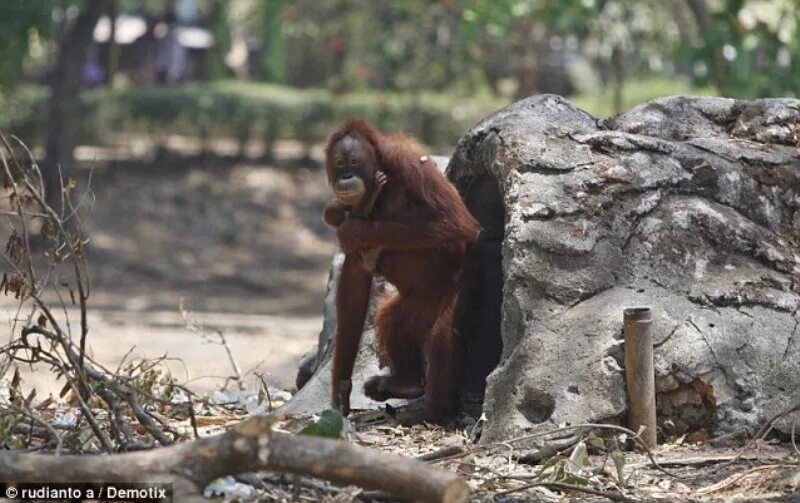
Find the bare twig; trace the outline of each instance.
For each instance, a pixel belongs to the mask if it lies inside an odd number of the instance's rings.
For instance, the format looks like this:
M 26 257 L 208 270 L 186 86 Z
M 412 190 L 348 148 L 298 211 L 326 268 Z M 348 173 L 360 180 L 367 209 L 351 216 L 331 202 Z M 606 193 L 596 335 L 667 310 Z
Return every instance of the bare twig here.
M 4 403 L 3 406 L 7 410 L 16 412 L 30 419 L 31 423 L 36 423 L 40 425 L 44 431 L 46 431 L 50 440 L 51 440 L 56 444 L 55 449 L 55 454 L 58 455 L 62 453 L 63 443 L 61 436 L 51 425 L 37 417 L 29 408 L 25 408 L 17 407 L 12 404 Z M 33 428 L 32 425 L 29 429 L 29 433 L 33 435 Z
M 657 459 L 658 463 L 662 466 L 697 466 L 711 464 L 734 462 L 742 460 L 776 461 L 784 461 L 785 457 L 775 457 L 755 455 L 749 455 L 742 453 L 732 455 L 719 455 L 703 457 L 690 457 L 667 459 Z M 651 463 L 637 463 L 628 465 L 631 469 L 649 466 Z
M 651 462 L 653 467 L 665 474 L 675 478 L 684 478 L 679 475 L 669 471 L 660 466 L 655 459 L 653 453 L 636 432 L 624 427 L 616 425 L 595 423 L 580 423 L 582 424 L 571 425 L 550 430 L 543 432 L 535 433 L 515 438 L 507 441 L 507 444 L 515 443 L 536 438 L 544 437 L 563 432 L 572 431 L 578 429 L 604 429 L 624 433 L 630 436 L 636 443 L 647 455 Z
M 11 341 L 2 349 L 5 360 L 51 365 L 58 377 L 63 377 L 72 393 L 81 414 L 103 451 L 112 452 L 118 448 L 129 449 L 145 448 L 150 446 L 137 441 L 125 415 L 130 412 L 158 444 L 169 445 L 174 441 L 165 432 L 179 438 L 180 434 L 139 401 L 143 397 L 156 403 L 164 403 L 140 389 L 133 376 L 129 378 L 103 369 L 87 355 L 87 340 L 89 329 L 87 310 L 91 287 L 84 248 L 88 242 L 81 234 L 81 212 L 93 199 L 90 172 L 89 182 L 76 204 L 70 194 L 74 184 L 72 180 L 66 186 L 60 169 L 62 207 L 57 211 L 46 203 L 42 173 L 29 150 L 18 138 L 12 137 L 29 156 L 23 164 L 14 155 L 12 146 L 7 137 L 0 134 L 0 168 L 5 174 L 12 211 L 2 213 L 12 218 L 12 240 L 2 257 L 11 269 L 13 284 L 4 282 L 6 293 L 10 291 L 19 299 L 17 314 L 13 317 Z M 28 222 L 34 219 L 43 219 L 40 233 L 45 243 L 45 268 L 35 267 Z M 109 410 L 109 433 L 88 404 L 96 397 L 105 402 Z M 79 337 L 73 337 L 67 303 L 71 302 L 79 307 L 80 329 Z M 60 304 L 55 308 L 45 301 L 49 287 Z M 61 263 L 71 270 L 71 278 L 66 278 L 59 273 Z M 20 318 L 24 305 L 31 305 L 28 318 Z M 140 372 L 147 373 L 148 364 L 140 363 Z M 56 316 L 54 308 L 63 312 L 63 320 Z M 30 336 L 42 336 L 42 341 Z M 62 288 L 68 289 L 68 298 Z M 163 359 L 151 364 L 157 366 Z
M 118 401 L 109 390 L 101 386 L 97 390 L 98 396 L 109 406 L 118 437 L 118 441 L 123 445 L 126 451 L 129 445 L 136 443 L 133 436 L 133 433 L 123 415 L 121 407 Z
M 501 496 L 537 487 L 543 487 L 562 490 L 563 491 L 575 491 L 607 498 L 613 501 L 629 501 L 631 500 L 618 491 L 608 491 L 596 489 L 586 486 L 582 486 L 559 482 L 538 482 L 531 483 L 518 487 L 505 490 L 495 493 L 495 496 Z
M 791 471 L 795 478 L 800 476 L 800 469 L 796 463 L 781 463 L 777 464 L 758 466 L 736 474 L 716 483 L 698 490 L 695 494 L 702 495 L 707 495 L 726 490 L 729 488 L 734 488 L 742 482 L 752 478 L 763 481 L 765 477 L 763 473 L 773 472 L 787 469 Z
M 460 445 L 450 445 L 437 450 L 432 452 L 417 456 L 417 460 L 429 462 L 435 461 L 447 458 L 455 455 L 460 454 L 465 452 L 465 448 Z
M 526 441 L 581 429 L 606 429 L 619 432 L 624 433 L 631 437 L 646 454 L 650 461 L 651 466 L 665 474 L 675 478 L 683 478 L 683 477 L 667 470 L 660 466 L 654 457 L 652 452 L 641 440 L 636 433 L 629 429 L 621 426 L 616 425 L 593 423 L 581 423 L 530 434 L 514 438 L 502 443 L 497 443 L 480 445 L 460 454 L 456 454 L 443 459 L 450 459 L 463 457 L 467 455 L 490 450 L 499 447 L 509 448 L 510 444 Z
M 139 402 L 137 393 L 131 390 L 127 390 L 126 398 L 136 418 L 157 441 L 160 444 L 164 446 L 172 445 L 173 441 L 165 435 L 162 432 L 155 423 L 151 415 L 147 414 L 142 408 Z
M 182 318 L 186 324 L 188 329 L 201 335 L 207 342 L 223 346 L 234 373 L 234 376 L 228 378 L 228 380 L 235 380 L 240 391 L 244 389 L 244 383 L 242 375 L 241 368 L 234 357 L 231 349 L 222 331 L 218 329 L 215 333 L 219 341 L 212 340 L 206 331 L 205 327 L 191 317 L 191 313 L 186 306 L 182 298 L 179 302 L 179 310 Z M 223 389 L 227 386 L 227 381 Z
M 783 411 L 776 414 L 766 422 L 764 426 L 755 434 L 754 438 L 756 439 L 763 440 L 768 435 L 772 428 L 775 422 L 795 412 L 800 411 L 800 402 L 795 404 L 789 408 Z
M 268 413 L 273 412 L 273 406 L 272 399 L 268 384 L 267 384 L 263 374 L 253 371 L 253 374 L 257 376 L 260 380 L 264 389 L 268 403 Z

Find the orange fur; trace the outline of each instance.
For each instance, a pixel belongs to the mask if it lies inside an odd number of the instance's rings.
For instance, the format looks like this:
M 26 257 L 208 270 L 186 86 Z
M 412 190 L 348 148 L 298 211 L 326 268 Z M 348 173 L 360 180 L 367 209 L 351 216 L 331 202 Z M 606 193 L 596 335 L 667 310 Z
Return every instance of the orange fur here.
M 383 250 L 376 271 L 396 287 L 398 292 L 382 300 L 375 319 L 380 354 L 390 368 L 390 376 L 368 383 L 368 392 L 380 397 L 411 396 L 416 386 L 424 380 L 428 404 L 426 420 L 441 421 L 452 415 L 457 405 L 462 360 L 461 351 L 453 335 L 452 326 L 462 287 L 467 244 L 477 240 L 480 228 L 463 203 L 457 191 L 416 141 L 403 134 L 385 136 L 364 121 L 347 121 L 331 135 L 326 150 L 326 169 L 330 181 L 335 175 L 330 154 L 337 143 L 347 136 L 363 141 L 374 154 L 376 164 L 364 176 L 374 176 L 375 169 L 383 171 L 388 181 L 380 195 L 369 219 L 346 216 L 337 225 L 337 235 L 342 249 L 347 255 L 337 291 L 337 309 L 338 321 L 333 371 L 334 403 L 342 404 L 343 383 L 349 383 L 366 313 L 372 272 L 357 268 L 357 250 L 378 247 Z M 326 209 L 326 220 L 340 220 L 330 217 Z

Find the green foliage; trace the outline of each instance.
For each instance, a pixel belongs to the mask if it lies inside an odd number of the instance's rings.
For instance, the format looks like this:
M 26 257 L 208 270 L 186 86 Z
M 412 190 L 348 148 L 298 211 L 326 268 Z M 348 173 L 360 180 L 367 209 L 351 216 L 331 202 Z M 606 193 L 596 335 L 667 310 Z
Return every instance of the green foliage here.
M 83 94 L 80 139 L 91 142 L 109 131 L 233 136 L 242 143 L 255 136 L 268 140 L 290 136 L 309 144 L 320 139 L 342 118 L 361 115 L 388 130 L 408 129 L 431 145 L 449 145 L 482 115 L 505 104 L 490 94 L 520 97 L 544 89 L 569 94 L 574 83 L 580 90 L 574 101 L 598 117 L 612 114 L 610 83 L 617 83 L 625 109 L 657 96 L 681 93 L 710 94 L 713 88 L 726 95 L 746 97 L 796 95 L 800 86 L 800 4 L 797 0 L 379 0 L 236 0 L 197 0 L 201 16 L 218 43 L 210 56 L 210 75 L 215 80 L 229 73 L 222 63 L 232 37 L 260 42 L 260 57 L 250 77 L 307 88 L 301 92 L 287 87 L 217 81 L 174 88 L 97 91 Z M 15 83 L 43 75 L 55 45 L 54 20 L 66 8 L 84 5 L 86 0 L 8 0 L 0 3 L 0 86 L 7 95 L 1 96 L 0 126 L 32 140 L 44 122 L 41 90 L 25 86 L 9 98 Z M 121 12 L 145 11 L 157 16 L 174 3 L 170 0 L 119 0 Z M 581 66 L 582 76 L 566 75 Z
M 667 71 L 695 75 L 699 84 L 712 83 L 733 94 L 761 94 L 791 92 L 797 87 L 800 39 L 797 35 L 800 7 L 796 0 L 696 0 L 703 15 L 696 14 L 687 1 L 639 0 L 441 0 L 437 1 L 299 0 L 239 0 L 235 3 L 218 0 L 200 0 L 198 4 L 218 42 L 212 56 L 212 77 L 225 74 L 221 61 L 233 30 L 261 43 L 261 74 L 267 80 L 304 86 L 329 84 L 335 89 L 349 90 L 366 87 L 401 90 L 438 89 L 453 85 L 455 80 L 472 80 L 475 69 L 500 64 L 512 74 L 526 44 L 540 44 L 555 34 L 580 54 L 599 61 L 609 58 L 613 46 L 625 47 L 633 66 L 657 66 Z M 19 72 L 33 39 L 52 39 L 51 10 L 83 3 L 77 0 L 11 0 L 0 3 L 0 34 L 5 42 L 0 50 L 0 76 L 6 83 Z M 167 0 L 121 0 L 122 11 L 146 10 L 156 16 L 172 3 Z M 547 37 L 538 41 L 533 33 L 545 29 Z
M 58 3 L 54 0 L 7 0 L 0 3 L 0 38 L 3 42 L 0 46 L 0 86 L 7 88 L 14 86 L 22 77 L 22 72 L 25 61 L 29 56 L 29 52 L 37 37 L 51 34 L 51 9 Z
M 210 79 L 216 79 L 224 78 L 227 73 L 224 59 L 231 45 L 231 35 L 228 20 L 228 2 L 221 0 L 211 0 L 210 11 L 208 17 L 209 27 L 214 40 L 214 44 L 211 49 L 210 58 Z
M 286 49 L 281 16 L 285 8 L 286 0 L 261 0 L 263 7 L 261 11 L 263 16 L 262 29 L 262 63 L 265 80 L 278 83 L 284 83 L 286 79 Z
M 218 81 L 211 83 L 158 88 L 100 89 L 84 92 L 81 97 L 81 128 L 78 132 L 80 142 L 104 142 L 106 133 L 146 133 L 157 137 L 173 134 L 181 134 L 206 138 L 213 136 L 236 137 L 242 142 L 253 137 L 266 139 L 291 138 L 310 143 L 323 140 L 340 121 L 354 117 L 365 118 L 386 131 L 407 130 L 429 145 L 438 147 L 451 146 L 472 125 L 488 113 L 506 104 L 502 101 L 485 95 L 459 96 L 449 94 L 424 92 L 416 95 L 370 91 L 336 95 L 322 89 L 298 89 L 277 85 L 230 81 Z M 0 130 L 16 134 L 33 144 L 37 143 L 35 134 L 43 130 L 47 90 L 37 86 L 22 86 L 13 94 L 1 99 Z
M 242 143 L 253 137 L 264 139 L 268 149 L 277 138 L 299 139 L 307 143 L 323 140 L 339 121 L 353 117 L 365 118 L 386 131 L 407 130 L 432 147 L 452 147 L 467 129 L 486 115 L 506 105 L 505 101 L 487 94 L 457 95 L 446 93 L 423 92 L 418 94 L 365 91 L 336 95 L 322 89 L 296 89 L 279 85 L 226 81 L 159 88 L 101 89 L 82 93 L 81 101 L 82 122 L 78 135 L 81 142 L 105 142 L 105 133 L 148 133 L 155 137 L 172 134 L 206 137 L 217 136 L 235 137 Z M 0 96 L 0 130 L 13 133 L 34 145 L 45 123 L 47 89 L 39 86 L 21 86 L 12 94 Z M 624 110 L 655 98 L 675 94 L 715 95 L 714 88 L 693 88 L 686 79 L 651 76 L 630 80 L 626 86 Z M 581 108 L 599 118 L 613 116 L 613 105 L 610 89 L 574 95 L 568 98 Z
M 709 9 L 707 25 L 698 31 L 698 43 L 680 47 L 677 55 L 695 62 L 693 68 L 698 84 L 714 84 L 725 94 L 750 97 L 782 95 L 797 96 L 800 86 L 800 5 L 796 0 L 727 0 L 723 2 L 708 2 Z
M 628 110 L 638 105 L 656 98 L 680 94 L 703 95 L 713 96 L 717 94 L 716 90 L 711 87 L 696 88 L 691 86 L 689 79 L 683 78 L 652 76 L 632 78 L 626 84 L 622 110 Z M 606 118 L 614 115 L 613 99 L 611 89 L 599 89 L 595 92 L 575 95 L 569 97 L 570 101 L 580 108 L 599 118 Z
M 489 36 L 500 38 L 509 36 L 509 31 L 516 21 L 534 18 L 540 23 L 558 30 L 569 31 L 579 31 L 584 30 L 593 17 L 597 14 L 596 2 L 592 0 L 572 0 L 554 1 L 520 0 L 498 0 L 494 1 L 476 0 L 471 0 L 466 2 L 462 17 L 465 37 L 468 42 L 479 42 L 481 32 L 485 31 Z
M 621 51 L 626 75 L 643 75 L 658 73 L 664 76 L 683 75 L 700 87 L 714 86 L 724 94 L 743 97 L 760 97 L 797 94 L 800 84 L 800 3 L 796 0 L 603 0 L 499 0 L 490 2 L 483 0 L 468 0 L 464 2 L 462 31 L 463 41 L 484 54 L 476 62 L 490 68 L 495 63 L 485 54 L 521 54 L 525 47 L 536 43 L 528 34 L 544 30 L 551 42 L 553 36 L 561 37 L 565 44 L 590 60 L 601 78 L 601 87 L 608 79 L 608 65 L 614 50 Z M 511 73 L 516 67 L 512 57 L 504 70 Z
M 38 86 L 18 86 L 12 93 L 0 94 L 0 131 L 14 134 L 23 139 L 28 140 L 37 137 L 43 129 L 46 119 L 46 100 L 48 96 L 48 92 L 46 88 Z
M 318 421 L 307 426 L 298 433 L 302 435 L 329 438 L 337 439 L 341 437 L 344 426 L 344 420 L 341 414 L 337 411 L 329 409 L 322 412 Z

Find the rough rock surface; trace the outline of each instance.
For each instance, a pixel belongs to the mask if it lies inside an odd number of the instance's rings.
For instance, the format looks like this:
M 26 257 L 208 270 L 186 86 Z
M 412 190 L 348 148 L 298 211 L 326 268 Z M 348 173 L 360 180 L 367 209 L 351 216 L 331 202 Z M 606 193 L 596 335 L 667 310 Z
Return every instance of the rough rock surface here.
M 487 382 L 483 441 L 494 441 L 561 423 L 595 422 L 620 417 L 625 411 L 621 313 L 626 306 L 653 307 L 659 422 L 666 433 L 680 433 L 701 428 L 723 431 L 751 428 L 800 398 L 800 100 L 741 101 L 718 98 L 673 97 L 651 101 L 611 120 L 599 121 L 558 96 L 540 95 L 518 102 L 485 119 L 462 138 L 447 170 L 488 234 L 502 236 L 502 360 Z M 286 409 L 290 413 L 317 412 L 329 406 L 329 361 L 322 350 L 317 371 Z M 372 408 L 378 405 L 360 395 L 360 381 L 377 371 L 374 353 L 366 350 L 357 361 L 353 408 Z M 369 348 L 373 329 L 368 326 L 363 347 Z M 487 187 L 496 187 L 497 196 L 486 193 Z M 791 421 L 777 425 L 788 432 Z
M 484 410 L 488 417 L 483 439 L 491 441 L 564 422 L 595 422 L 620 416 L 626 408 L 621 344 L 623 307 L 648 306 L 653 308 L 659 420 L 667 432 L 707 428 L 727 431 L 751 426 L 788 407 L 800 384 L 800 101 L 790 99 L 747 101 L 717 98 L 674 97 L 654 100 L 608 121 L 599 121 L 557 96 L 541 95 L 518 102 L 488 117 L 460 140 L 447 172 L 462 191 L 484 176 L 497 180 L 506 215 L 503 248 L 502 362 L 488 380 Z

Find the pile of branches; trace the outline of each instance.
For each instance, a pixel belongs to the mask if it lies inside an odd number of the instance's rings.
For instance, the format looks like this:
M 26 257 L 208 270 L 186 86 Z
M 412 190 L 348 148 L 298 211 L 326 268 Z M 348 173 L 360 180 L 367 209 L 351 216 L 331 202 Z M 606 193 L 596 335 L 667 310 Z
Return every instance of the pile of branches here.
M 79 414 L 66 416 L 55 422 L 63 432 L 42 419 L 42 414 L 53 402 L 49 398 L 35 405 L 36 389 L 22 395 L 18 368 L 9 384 L 3 406 L 3 420 L 18 442 L 26 448 L 53 449 L 57 452 L 114 452 L 147 449 L 157 445 L 168 446 L 183 438 L 158 411 L 167 405 L 172 410 L 192 414 L 192 406 L 177 407 L 172 402 L 173 386 L 167 386 L 156 397 L 153 377 L 158 375 L 158 362 L 130 362 L 113 371 L 105 368 L 87 354 L 87 338 L 89 331 L 87 304 L 91 290 L 85 248 L 88 242 L 83 232 L 82 214 L 90 208 L 93 197 L 89 187 L 78 194 L 77 184 L 72 180 L 62 180 L 59 197 L 47 199 L 41 171 L 24 144 L 13 138 L 0 137 L 0 159 L 3 171 L 3 214 L 8 222 L 8 236 L 3 257 L 5 264 L 0 290 L 8 298 L 12 296 L 15 304 L 9 343 L 0 348 L 0 376 L 7 375 L 12 368 L 23 365 L 32 369 L 45 366 L 63 385 L 61 396 L 77 408 Z M 136 424 L 131 424 L 128 418 L 135 418 Z

